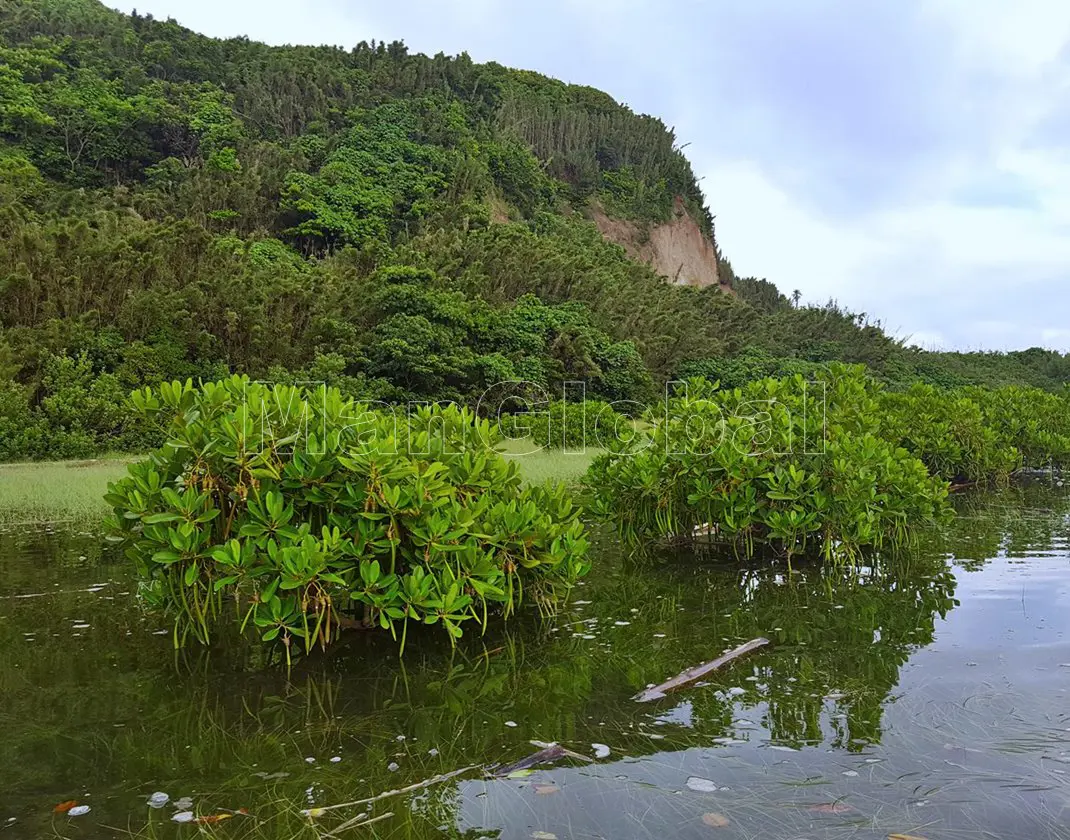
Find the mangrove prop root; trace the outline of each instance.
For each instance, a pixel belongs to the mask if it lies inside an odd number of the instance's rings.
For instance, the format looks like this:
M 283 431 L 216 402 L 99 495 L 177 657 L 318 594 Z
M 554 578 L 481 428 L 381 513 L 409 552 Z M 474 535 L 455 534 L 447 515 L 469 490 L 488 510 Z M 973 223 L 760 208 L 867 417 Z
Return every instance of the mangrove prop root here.
M 663 698 L 668 693 L 689 684 L 700 678 L 769 643 L 768 639 L 759 637 L 743 644 L 714 660 L 686 670 L 675 677 L 659 685 L 644 690 L 633 697 L 638 702 L 648 702 Z

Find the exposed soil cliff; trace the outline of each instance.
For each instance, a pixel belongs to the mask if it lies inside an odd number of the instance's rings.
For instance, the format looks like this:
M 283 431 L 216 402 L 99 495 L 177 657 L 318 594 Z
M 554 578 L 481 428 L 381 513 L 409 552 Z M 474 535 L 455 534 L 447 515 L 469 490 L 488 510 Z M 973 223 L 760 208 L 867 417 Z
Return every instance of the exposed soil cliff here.
M 719 284 L 717 257 L 713 243 L 704 233 L 687 212 L 681 198 L 677 197 L 674 203 L 673 218 L 668 222 L 651 226 L 647 236 L 639 225 L 627 220 L 611 218 L 598 206 L 591 206 L 590 217 L 607 239 L 623 246 L 629 255 L 650 265 L 656 271 L 675 283 L 702 287 Z M 732 291 L 729 285 L 721 285 L 723 291 Z

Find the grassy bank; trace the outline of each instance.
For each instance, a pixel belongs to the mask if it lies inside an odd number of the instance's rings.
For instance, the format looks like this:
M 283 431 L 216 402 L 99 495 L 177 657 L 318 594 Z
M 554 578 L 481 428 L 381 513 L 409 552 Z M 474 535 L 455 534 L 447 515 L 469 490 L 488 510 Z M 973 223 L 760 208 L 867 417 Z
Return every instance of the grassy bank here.
M 85 522 L 101 518 L 109 512 L 102 498 L 109 482 L 121 478 L 133 456 L 116 455 L 94 460 L 32 463 L 0 464 L 0 528 L 59 522 Z M 578 481 L 598 451 L 592 450 L 577 455 L 557 451 L 538 451 L 529 441 L 508 441 L 504 454 L 518 462 L 528 483 L 540 483 L 549 480 L 573 483 Z
M 111 456 L 105 458 L 83 461 L 5 464 L 0 466 L 0 527 L 70 521 L 86 521 L 103 516 L 107 510 L 102 498 L 108 483 L 124 475 L 127 463 L 131 460 L 131 456 Z
M 588 447 L 584 452 L 563 452 L 559 450 L 539 449 L 538 445 L 527 439 L 506 441 L 501 448 L 506 457 L 516 461 L 520 467 L 525 480 L 529 483 L 536 484 L 548 481 L 560 481 L 570 484 L 578 483 L 592 461 L 602 450 Z

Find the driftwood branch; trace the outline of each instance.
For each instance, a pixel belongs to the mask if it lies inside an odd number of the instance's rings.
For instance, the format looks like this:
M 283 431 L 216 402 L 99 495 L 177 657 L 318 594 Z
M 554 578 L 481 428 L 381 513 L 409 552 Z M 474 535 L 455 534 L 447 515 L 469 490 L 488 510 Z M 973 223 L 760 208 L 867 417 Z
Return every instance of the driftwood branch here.
M 392 797 L 416 791 L 450 779 L 475 769 L 480 765 L 473 765 L 435 776 L 426 780 L 412 784 L 402 788 L 385 791 L 377 795 L 358 800 L 318 808 L 308 809 L 302 813 L 311 816 L 319 816 L 326 812 L 375 802 Z
M 762 638 L 756 638 L 734 649 L 714 660 L 694 667 L 659 685 L 642 691 L 633 698 L 638 702 L 648 702 L 663 698 L 668 693 L 695 681 L 708 674 L 759 648 L 769 644 L 769 640 Z
M 528 769 L 540 764 L 548 764 L 567 757 L 590 763 L 592 759 L 587 756 L 569 750 L 556 743 L 547 743 L 532 741 L 532 745 L 542 747 L 539 751 L 528 756 L 514 763 L 495 769 L 492 774 L 497 777 L 504 777 L 515 772 Z

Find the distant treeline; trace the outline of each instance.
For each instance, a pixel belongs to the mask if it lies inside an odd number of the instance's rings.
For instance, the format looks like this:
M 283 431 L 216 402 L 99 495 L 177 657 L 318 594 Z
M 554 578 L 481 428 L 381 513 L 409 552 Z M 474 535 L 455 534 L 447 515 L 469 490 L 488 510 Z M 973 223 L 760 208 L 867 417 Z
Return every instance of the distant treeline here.
M 714 221 L 672 132 L 656 118 L 636 114 L 599 91 L 460 57 L 411 55 L 402 43 L 361 43 L 352 48 L 270 47 L 241 38 L 217 41 L 147 16 L 119 14 L 92 0 L 1 0 L 0 5 L 0 459 L 84 456 L 110 449 L 145 449 L 156 441 L 130 419 L 125 396 L 135 387 L 175 379 L 217 379 L 232 371 L 282 381 L 326 381 L 352 396 L 389 400 L 440 398 L 471 402 L 493 382 L 520 378 L 557 394 L 563 381 L 585 380 L 592 398 L 648 402 L 668 379 L 695 374 L 736 382 L 842 361 L 860 363 L 894 388 L 918 381 L 944 386 L 1018 383 L 1059 390 L 1070 373 L 1067 357 L 1038 349 L 1011 354 L 935 354 L 905 347 L 872 321 L 834 306 L 800 306 L 766 281 L 735 278 L 726 259 L 719 266 L 738 294 L 673 286 L 605 240 L 582 214 L 591 201 L 647 227 L 669 218 L 676 195 L 711 237 Z

